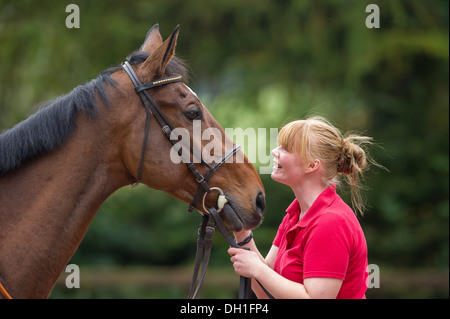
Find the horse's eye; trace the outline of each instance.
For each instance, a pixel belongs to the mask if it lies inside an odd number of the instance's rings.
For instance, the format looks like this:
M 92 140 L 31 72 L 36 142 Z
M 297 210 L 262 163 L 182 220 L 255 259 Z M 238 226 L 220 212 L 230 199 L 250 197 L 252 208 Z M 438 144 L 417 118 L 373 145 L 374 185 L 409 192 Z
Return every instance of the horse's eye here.
M 185 112 L 185 114 L 186 118 L 190 120 L 201 120 L 202 118 L 202 113 L 200 109 L 195 108 Z

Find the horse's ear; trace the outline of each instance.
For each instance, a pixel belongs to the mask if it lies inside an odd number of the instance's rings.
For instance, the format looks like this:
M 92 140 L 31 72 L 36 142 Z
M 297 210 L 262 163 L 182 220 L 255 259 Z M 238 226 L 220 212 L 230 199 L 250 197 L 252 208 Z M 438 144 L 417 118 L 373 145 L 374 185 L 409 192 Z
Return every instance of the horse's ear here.
M 145 40 L 140 49 L 140 51 L 151 52 L 155 51 L 158 48 L 162 45 L 163 41 L 159 31 L 159 24 L 155 24 L 147 33 Z
M 178 35 L 180 26 L 178 25 L 173 32 L 170 37 L 151 54 L 144 63 L 143 66 L 145 68 L 153 68 L 154 72 L 156 72 L 157 76 L 163 76 L 163 75 L 168 64 L 175 54 L 175 49 Z

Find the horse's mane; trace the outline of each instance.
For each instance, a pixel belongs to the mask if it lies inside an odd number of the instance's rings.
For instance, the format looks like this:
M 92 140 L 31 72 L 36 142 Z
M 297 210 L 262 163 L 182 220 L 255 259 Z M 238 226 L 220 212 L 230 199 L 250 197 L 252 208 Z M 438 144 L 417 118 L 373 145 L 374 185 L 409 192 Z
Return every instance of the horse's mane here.
M 73 89 L 70 93 L 59 97 L 41 107 L 39 111 L 0 135 L 0 176 L 19 167 L 27 160 L 49 152 L 61 146 L 76 128 L 76 113 L 85 111 L 91 119 L 95 119 L 98 107 L 97 97 L 101 99 L 107 106 L 110 102 L 106 87 L 118 84 L 110 76 L 122 67 L 116 66 L 103 71 L 98 77 Z M 186 67 L 180 59 L 174 58 L 170 62 L 165 72 L 170 76 L 177 74 L 187 77 Z M 146 52 L 136 52 L 127 57 L 131 64 L 140 64 L 150 55 Z

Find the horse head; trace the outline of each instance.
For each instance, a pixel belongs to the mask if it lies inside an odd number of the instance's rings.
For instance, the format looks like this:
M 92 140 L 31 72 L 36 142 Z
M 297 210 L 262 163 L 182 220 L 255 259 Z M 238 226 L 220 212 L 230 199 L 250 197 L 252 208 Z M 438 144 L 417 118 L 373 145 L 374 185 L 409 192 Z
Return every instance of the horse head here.
M 146 38 L 139 51 L 130 55 L 127 64 L 131 71 L 121 70 L 111 75 L 120 87 L 114 98 L 122 108 L 119 112 L 124 129 L 120 130 L 122 135 L 121 146 L 123 163 L 132 179 L 137 180 L 152 188 L 162 190 L 174 197 L 191 204 L 201 212 L 206 213 L 209 207 L 217 207 L 220 193 L 224 195 L 227 201 L 219 215 L 230 232 L 254 228 L 260 223 L 265 206 L 264 189 L 258 174 L 254 167 L 226 134 L 224 130 L 192 90 L 179 79 L 186 77 L 186 67 L 174 54 L 179 30 L 178 26 L 165 42 L 160 34 L 158 25 L 154 25 L 147 34 Z M 147 99 L 151 99 L 157 108 L 146 110 L 147 106 L 143 102 Z M 170 132 L 161 129 L 166 122 L 170 123 Z M 149 98 L 140 98 L 145 91 Z M 133 83 L 132 77 L 136 77 L 139 83 Z M 204 177 L 208 179 L 206 184 L 201 182 Z M 141 84 L 141 89 L 135 88 Z

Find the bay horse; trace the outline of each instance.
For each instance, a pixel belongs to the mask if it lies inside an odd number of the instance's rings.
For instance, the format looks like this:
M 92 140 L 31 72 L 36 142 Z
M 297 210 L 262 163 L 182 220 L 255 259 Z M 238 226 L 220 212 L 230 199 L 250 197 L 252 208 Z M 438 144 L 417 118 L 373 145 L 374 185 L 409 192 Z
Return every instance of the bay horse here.
M 220 150 L 233 158 L 242 152 L 234 145 L 232 153 L 226 147 L 230 139 L 192 90 L 180 80 L 188 75 L 182 61 L 174 56 L 179 26 L 164 43 L 156 24 L 149 31 L 140 49 L 129 56 L 127 64 L 131 71 L 120 65 L 106 70 L 90 82 L 80 85 L 67 94 L 56 99 L 28 118 L 0 135 L 0 286 L 14 298 L 48 298 L 55 283 L 81 242 L 91 221 L 104 201 L 116 190 L 137 181 L 188 203 L 204 214 L 206 206 L 215 207 L 219 193 L 208 190 L 208 183 L 225 194 L 227 201 L 219 215 L 228 231 L 254 228 L 260 223 L 265 206 L 263 185 L 256 170 L 243 154 L 244 162 L 223 161 L 213 175 L 208 174 L 213 166 L 203 160 L 199 163 L 174 162 L 170 156 L 174 143 L 167 139 L 157 120 L 155 111 L 146 110 L 129 72 L 134 73 L 141 82 L 155 84 L 140 89 L 152 98 L 167 119 L 176 128 L 183 128 L 192 134 L 194 120 L 200 122 L 202 131 L 213 129 L 221 133 Z M 210 141 L 197 141 L 202 148 Z M 200 177 L 209 176 L 205 188 L 204 182 Z M 203 195 L 203 203 L 196 198 L 198 193 Z M 222 154 L 212 154 L 217 160 Z

